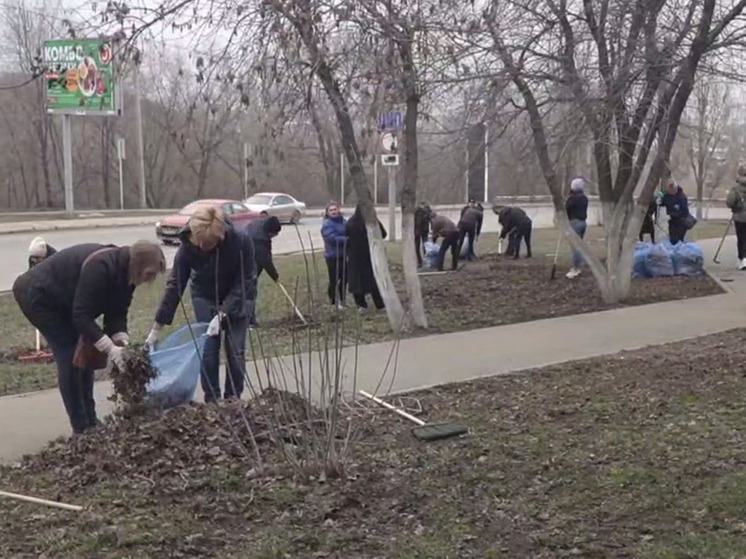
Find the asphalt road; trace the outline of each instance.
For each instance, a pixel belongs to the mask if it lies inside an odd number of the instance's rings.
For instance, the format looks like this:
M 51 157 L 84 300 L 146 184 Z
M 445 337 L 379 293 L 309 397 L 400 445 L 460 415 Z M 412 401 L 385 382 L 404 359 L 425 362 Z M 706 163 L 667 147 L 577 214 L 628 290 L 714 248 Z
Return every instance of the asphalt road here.
M 0 252 L 3 256 L 4 264 L 0 270 L 0 291 L 10 290 L 16 277 L 27 269 L 27 250 L 32 239 L 38 235 L 43 236 L 49 244 L 59 249 L 75 244 L 88 242 L 109 243 L 120 245 L 130 244 L 138 240 L 156 240 L 154 226 L 148 225 L 88 229 L 51 231 L 39 233 L 0 234 Z M 284 226 L 282 232 L 273 242 L 273 253 L 280 254 L 298 252 L 311 246 L 318 249 L 323 245 L 320 233 L 321 218 L 305 218 L 299 225 L 297 231 L 292 226 Z M 540 206 L 526 207 L 527 214 L 532 218 L 535 227 L 551 227 L 553 223 L 553 208 L 548 206 Z M 486 211 L 483 232 L 494 232 L 499 230 L 497 218 L 491 211 Z M 170 267 L 176 250 L 172 247 L 163 247 Z M 710 219 L 727 217 L 727 211 L 710 210 Z M 388 216 L 385 210 L 379 212 L 379 219 L 388 229 Z M 589 223 L 597 223 L 595 209 L 591 208 L 589 215 Z M 458 220 L 458 211 L 446 211 L 447 215 L 456 221 Z M 397 239 L 401 239 L 400 223 L 397 223 Z

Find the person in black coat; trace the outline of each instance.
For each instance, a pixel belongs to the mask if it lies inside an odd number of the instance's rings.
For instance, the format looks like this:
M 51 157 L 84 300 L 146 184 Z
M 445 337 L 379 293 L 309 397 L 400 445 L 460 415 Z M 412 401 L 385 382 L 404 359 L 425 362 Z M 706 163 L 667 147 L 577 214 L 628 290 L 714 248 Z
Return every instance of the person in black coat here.
M 676 244 L 680 242 L 684 242 L 686 233 L 688 229 L 686 221 L 690 216 L 688 199 L 682 188 L 678 186 L 674 180 L 670 179 L 667 184 L 665 192 L 662 198 L 661 205 L 665 207 L 669 218 L 669 237 L 671 244 Z
M 639 236 L 639 241 L 642 242 L 644 233 L 650 235 L 652 244 L 655 244 L 655 224 L 658 218 L 658 211 L 659 207 L 656 199 L 653 199 L 650 203 L 644 217 Z
M 359 204 L 346 224 L 347 246 L 347 271 L 348 287 L 358 307 L 362 309 L 367 309 L 366 295 L 370 294 L 377 309 L 384 309 L 385 305 L 379 290 L 374 274 L 372 265 L 365 221 L 362 214 Z M 378 222 L 382 237 L 386 238 L 387 232 L 379 220 Z
M 93 348 L 104 354 L 121 370 L 124 366 L 122 347 L 129 342 L 127 316 L 135 287 L 152 281 L 165 270 L 165 258 L 159 245 L 146 241 L 140 241 L 130 246 L 118 247 L 113 245 L 79 244 L 60 251 L 36 265 L 17 278 L 13 286 L 13 294 L 24 315 L 44 336 L 53 354 L 57 366 L 59 388 L 74 434 L 79 434 L 98 425 L 93 394 L 94 373 L 91 368 L 78 363 L 78 357 L 91 352 Z M 103 314 L 103 329 L 95 320 Z
M 224 335 L 228 366 L 224 394 L 224 398 L 240 398 L 244 385 L 245 371 L 245 350 L 248 322 L 254 311 L 255 291 L 255 258 L 253 244 L 245 233 L 237 231 L 220 209 L 205 206 L 192 215 L 188 226 L 179 233 L 181 244 L 175 256 L 173 268 L 146 344 L 152 348 L 156 346 L 162 326 L 171 324 L 184 291 L 189 283 L 195 316 L 199 323 L 220 324 L 217 335 L 207 337 L 203 351 L 203 372 L 201 380 L 206 402 L 218 401 L 221 396 L 219 378 L 221 331 Z
M 495 205 L 492 210 L 498 215 L 498 221 L 501 226 L 500 240 L 508 236 L 508 246 L 506 254 L 518 260 L 520 250 L 521 240 L 525 241 L 528 258 L 532 257 L 531 244 L 532 221 L 522 209 L 517 207 L 501 206 Z
M 29 248 L 28 267 L 29 269 L 57 252 L 55 248 L 50 245 L 48 245 L 42 237 L 38 236 L 31 241 Z
M 426 255 L 425 244 L 429 236 L 431 223 L 430 220 L 431 208 L 427 202 L 420 202 L 415 210 L 414 223 L 415 247 L 418 265 L 418 267 L 422 267 L 422 256 Z
M 246 228 L 246 233 L 253 243 L 255 256 L 256 272 L 255 290 L 257 295 L 256 283 L 260 274 L 266 270 L 270 278 L 276 283 L 279 279 L 279 274 L 273 262 L 272 253 L 272 239 L 278 235 L 282 228 L 279 219 L 275 216 L 270 216 L 252 221 Z M 249 325 L 256 328 L 258 325 L 254 311 L 249 320 Z
M 483 207 L 472 199 L 461 211 L 460 218 L 458 223 L 459 237 L 459 252 L 468 236 L 469 248 L 466 256 L 467 260 L 472 260 L 476 259 L 476 255 L 474 251 L 474 246 L 480 235 L 483 223 Z

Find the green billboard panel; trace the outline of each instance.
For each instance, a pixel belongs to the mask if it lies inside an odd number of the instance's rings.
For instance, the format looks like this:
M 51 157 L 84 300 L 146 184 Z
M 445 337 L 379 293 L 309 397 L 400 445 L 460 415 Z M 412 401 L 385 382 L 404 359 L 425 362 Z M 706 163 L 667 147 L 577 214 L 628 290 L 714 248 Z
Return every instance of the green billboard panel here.
M 114 68 L 114 55 L 111 43 L 106 39 L 64 39 L 46 41 L 43 50 L 43 60 L 46 70 L 46 108 L 48 113 L 56 113 L 82 115 L 119 115 L 119 93 Z

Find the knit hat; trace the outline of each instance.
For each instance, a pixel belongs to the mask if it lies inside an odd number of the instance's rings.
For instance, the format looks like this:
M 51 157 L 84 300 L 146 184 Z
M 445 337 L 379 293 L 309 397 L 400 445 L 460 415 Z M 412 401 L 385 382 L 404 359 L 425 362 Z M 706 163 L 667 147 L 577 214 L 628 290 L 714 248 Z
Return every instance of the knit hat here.
M 576 178 L 571 181 L 570 188 L 571 192 L 583 192 L 585 187 L 585 180 L 582 178 Z
M 40 236 L 38 236 L 32 240 L 29 249 L 29 255 L 33 257 L 44 258 L 47 256 L 47 246 L 45 240 Z
M 746 176 L 746 164 L 741 164 L 738 166 L 737 173 L 739 177 L 743 177 Z
M 279 220 L 276 216 L 271 216 L 266 218 L 262 226 L 265 233 L 270 234 L 278 234 L 281 230 L 281 224 Z

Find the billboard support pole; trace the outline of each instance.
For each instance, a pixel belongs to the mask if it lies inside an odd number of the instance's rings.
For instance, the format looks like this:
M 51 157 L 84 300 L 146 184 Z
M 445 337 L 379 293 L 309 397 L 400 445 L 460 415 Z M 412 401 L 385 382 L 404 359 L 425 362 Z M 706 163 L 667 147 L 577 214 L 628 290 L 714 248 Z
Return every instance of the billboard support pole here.
M 71 115 L 67 114 L 62 114 L 63 141 L 63 155 L 64 177 L 64 187 L 65 209 L 67 216 L 72 217 L 74 210 L 73 185 L 73 169 L 72 146 Z
M 142 118 L 140 82 L 140 65 L 136 63 L 134 72 L 135 106 L 137 134 L 137 140 L 139 167 L 139 189 L 140 207 L 144 209 L 147 208 L 146 188 L 145 177 L 144 144 Z
M 391 243 L 396 241 L 396 167 L 392 166 L 388 166 L 388 210 L 389 218 L 388 220 L 389 224 L 388 239 Z

